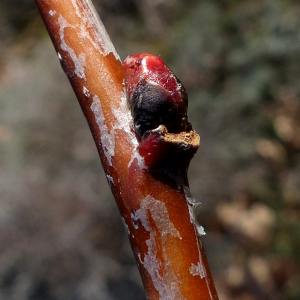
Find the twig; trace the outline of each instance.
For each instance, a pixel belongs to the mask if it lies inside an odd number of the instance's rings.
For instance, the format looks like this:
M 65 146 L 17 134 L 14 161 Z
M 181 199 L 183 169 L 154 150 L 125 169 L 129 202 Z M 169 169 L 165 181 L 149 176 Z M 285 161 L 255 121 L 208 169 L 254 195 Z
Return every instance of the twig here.
M 167 175 L 154 176 L 145 166 L 144 159 L 138 150 L 139 143 L 133 130 L 132 119 L 126 100 L 123 84 L 123 66 L 91 2 L 87 0 L 35 0 L 36 4 L 40 11 L 56 50 L 57 54 L 75 92 L 92 133 L 99 152 L 104 170 L 123 219 L 141 275 L 147 296 L 150 300 L 218 299 L 200 240 L 197 228 L 202 228 L 195 224 L 193 212 L 197 204 L 190 195 L 186 178 L 177 186 L 172 183 Z

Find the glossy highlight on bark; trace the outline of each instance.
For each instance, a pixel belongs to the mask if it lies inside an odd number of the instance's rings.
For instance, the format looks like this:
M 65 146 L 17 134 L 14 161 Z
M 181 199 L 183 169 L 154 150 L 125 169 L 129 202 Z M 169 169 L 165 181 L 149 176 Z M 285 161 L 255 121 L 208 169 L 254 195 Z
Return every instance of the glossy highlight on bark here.
M 164 125 L 170 133 L 178 133 L 187 130 L 188 125 L 187 118 L 187 94 L 184 87 L 174 74 L 158 56 L 147 53 L 143 53 L 128 56 L 124 62 L 125 84 L 128 102 L 133 116 L 135 129 L 139 139 L 148 131 L 156 128 L 160 125 Z

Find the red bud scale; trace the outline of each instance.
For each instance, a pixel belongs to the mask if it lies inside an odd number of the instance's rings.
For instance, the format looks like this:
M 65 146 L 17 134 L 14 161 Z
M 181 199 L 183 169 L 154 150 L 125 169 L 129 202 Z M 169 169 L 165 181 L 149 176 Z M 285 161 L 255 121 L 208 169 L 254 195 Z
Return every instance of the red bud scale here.
M 160 58 L 152 54 L 144 53 L 133 55 L 127 57 L 124 62 L 125 80 L 125 84 L 128 102 L 133 116 L 135 129 L 139 138 L 142 138 L 147 131 L 155 129 L 160 125 L 164 125 L 170 133 L 178 133 L 187 130 L 187 94 L 184 87 L 174 74 Z

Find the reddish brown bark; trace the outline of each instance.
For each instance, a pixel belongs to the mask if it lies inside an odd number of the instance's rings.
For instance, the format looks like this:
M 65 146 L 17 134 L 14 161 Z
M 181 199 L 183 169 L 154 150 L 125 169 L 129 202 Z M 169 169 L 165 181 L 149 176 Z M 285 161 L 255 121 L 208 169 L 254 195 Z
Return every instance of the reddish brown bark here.
M 103 167 L 125 224 L 136 260 L 139 268 L 148 298 L 152 300 L 159 299 L 179 300 L 184 299 L 192 300 L 201 299 L 205 300 L 218 299 L 203 249 L 198 234 L 197 227 L 193 221 L 193 215 L 194 201 L 189 194 L 186 178 L 176 184 L 166 175 L 155 176 L 145 167 L 144 160 L 137 150 L 138 142 L 133 131 L 132 120 L 126 101 L 123 85 L 123 68 L 102 24 L 89 0 L 35 0 L 37 4 L 64 69 L 75 92 L 90 127 L 102 161 Z

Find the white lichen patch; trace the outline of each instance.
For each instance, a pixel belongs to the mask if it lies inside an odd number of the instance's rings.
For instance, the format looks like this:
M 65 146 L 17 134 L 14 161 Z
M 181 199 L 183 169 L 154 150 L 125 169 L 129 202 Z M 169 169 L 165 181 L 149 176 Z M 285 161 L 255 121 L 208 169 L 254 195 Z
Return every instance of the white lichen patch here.
M 56 13 L 57 12 L 53 10 L 49 10 L 49 14 L 52 16 L 54 16 Z
M 139 146 L 138 145 L 138 142 L 134 133 L 132 129 L 133 127 L 132 120 L 132 116 L 127 104 L 127 100 L 125 96 L 122 96 L 119 105 L 119 107 L 114 107 L 113 112 L 114 115 L 116 119 L 116 122 L 115 129 L 119 129 L 125 131 L 130 138 L 135 147 Z M 125 91 L 124 89 L 123 95 L 125 95 Z
M 158 259 L 158 253 L 156 245 L 156 235 L 161 235 L 162 244 L 165 244 L 169 238 L 169 235 L 181 239 L 181 237 L 178 231 L 170 220 L 167 209 L 164 203 L 148 195 L 141 202 L 140 209 L 131 215 L 136 230 L 140 224 L 149 232 L 150 236 L 146 243 L 148 251 L 143 260 L 140 254 L 138 255 L 141 263 L 148 271 L 154 286 L 158 290 L 160 300 L 185 300 L 180 291 L 180 279 L 177 274 L 174 273 L 166 252 L 162 246 L 163 257 Z M 157 228 L 157 233 L 150 225 L 149 218 L 152 218 Z M 169 268 L 162 268 L 162 265 L 169 266 Z M 165 262 L 162 264 L 161 259 Z
M 137 160 L 137 163 L 140 169 L 144 169 L 146 168 L 144 160 L 144 156 L 143 158 L 138 151 L 138 150 L 139 149 L 135 148 L 131 157 L 131 159 L 128 164 L 128 168 L 130 168 L 132 164 L 135 159 Z
M 197 232 L 200 236 L 202 235 L 206 235 L 205 231 L 203 226 L 200 225 L 197 216 L 202 206 L 202 203 L 199 202 L 194 204 L 189 204 L 189 210 L 191 221 L 195 226 L 197 230 Z
M 197 224 L 196 226 L 198 234 L 201 236 L 203 235 L 207 235 L 206 234 L 205 230 L 203 226 Z
M 83 87 L 83 93 L 85 96 L 85 97 L 89 98 L 90 97 L 90 93 L 88 89 L 84 86 Z
M 182 187 L 185 197 L 189 204 L 193 204 L 192 205 L 197 203 L 197 202 L 199 203 L 192 195 L 190 190 L 188 186 L 182 185 Z
M 107 174 L 106 176 L 109 186 L 112 188 L 114 184 L 114 180 L 113 180 L 112 176 L 111 176 Z
M 115 124 L 113 128 L 113 130 L 119 130 L 127 133 L 126 137 L 129 137 L 129 142 L 133 145 L 132 154 L 131 158 L 128 164 L 129 169 L 133 162 L 136 158 L 139 168 L 143 169 L 146 168 L 144 161 L 144 159 L 139 153 L 137 149 L 138 147 L 138 142 L 136 137 L 132 129 L 133 127 L 132 120 L 132 116 L 127 104 L 127 100 L 125 96 L 122 96 L 118 107 L 113 107 L 112 111 L 114 115 L 115 119 Z M 125 95 L 125 91 L 124 89 L 124 93 Z
M 178 231 L 170 220 L 168 212 L 165 204 L 161 201 L 155 199 L 149 195 L 141 201 L 140 210 L 135 211 L 134 215 L 135 221 L 140 221 L 142 225 L 146 230 L 150 230 L 150 225 L 148 219 L 148 215 L 150 214 L 159 230 L 160 234 L 164 237 L 169 234 L 170 234 L 181 239 L 181 237 Z
M 197 214 L 202 205 L 201 202 L 197 201 L 191 194 L 190 189 L 186 186 L 182 184 L 182 188 L 184 192 L 187 202 L 189 210 L 191 223 L 195 225 L 195 231 L 196 231 L 198 235 L 204 235 L 206 234 L 204 230 L 203 226 L 200 225 L 197 219 Z M 202 248 L 200 240 L 198 238 L 197 243 L 198 243 L 199 261 L 197 264 L 198 265 L 192 264 L 189 270 L 192 276 L 200 276 L 201 279 L 205 279 L 206 285 L 211 299 L 213 300 L 214 298 L 211 292 L 209 278 L 207 277 L 207 273 L 205 267 L 203 263 L 201 254 L 202 250 Z
M 140 168 L 145 168 L 144 160 L 136 150 L 138 146 L 138 142 L 134 133 L 132 123 L 132 117 L 129 109 L 127 103 L 125 92 L 120 92 L 120 102 L 116 103 L 111 103 L 111 111 L 114 116 L 113 126 L 108 133 L 106 126 L 102 131 L 107 133 L 104 138 L 101 133 L 101 141 L 104 146 L 104 151 L 108 159 L 109 164 L 111 165 L 111 157 L 113 156 L 115 149 L 115 140 L 118 136 L 118 131 L 125 132 L 128 140 L 124 140 L 124 134 L 121 145 L 133 145 L 132 154 L 129 164 L 129 167 L 136 158 Z M 79 2 L 77 1 L 71 1 L 74 7 L 77 15 L 82 21 L 79 26 L 79 36 L 83 42 L 86 40 L 103 55 L 107 55 L 112 52 L 118 60 L 119 58 L 105 30 L 105 29 L 93 7 L 86 1 Z M 65 28 L 69 27 L 73 29 L 75 25 L 70 24 L 60 15 L 57 22 L 60 24 L 59 34 L 61 42 L 61 49 L 67 52 L 74 63 L 74 73 L 80 78 L 86 79 L 85 73 L 86 61 L 87 59 L 85 54 L 83 53 L 76 55 L 75 51 L 66 43 L 65 36 Z M 90 98 L 94 91 L 90 91 L 85 87 L 83 87 L 83 93 L 86 97 Z M 105 120 L 100 118 L 99 122 L 104 124 Z M 95 104 L 92 108 L 96 109 Z
M 91 43 L 95 49 L 96 49 L 103 55 L 108 55 L 109 53 L 113 53 L 116 59 L 121 60 L 115 49 L 94 7 L 90 1 L 80 1 L 72 0 L 72 4 L 78 17 L 81 19 L 82 23 L 80 30 L 80 37 L 84 39 L 88 39 Z M 85 29 L 89 28 L 90 30 Z
M 74 72 L 78 77 L 83 79 L 86 80 L 85 74 L 86 56 L 83 52 L 77 56 L 74 50 L 66 43 L 64 33 L 65 28 L 68 27 L 75 28 L 70 24 L 61 16 L 59 16 L 58 21 L 59 27 L 60 25 L 59 34 L 61 42 L 60 45 L 61 49 L 67 52 L 72 60 L 74 64 Z
M 112 159 L 115 153 L 115 138 L 114 131 L 109 132 L 107 127 L 106 124 L 104 115 L 102 110 L 101 103 L 98 97 L 99 96 L 93 96 L 93 101 L 90 107 L 94 114 L 100 133 L 100 139 L 104 154 L 107 160 L 109 165 L 112 166 Z
M 139 228 L 138 222 L 138 218 L 136 216 L 134 212 L 131 213 L 131 218 L 134 228 L 137 229 Z
M 182 184 L 182 188 L 184 192 L 186 200 L 187 200 L 188 204 L 190 217 L 191 223 L 193 223 L 195 225 L 198 235 L 204 235 L 206 234 L 203 226 L 200 225 L 198 219 L 197 220 L 197 215 L 200 209 L 201 209 L 202 203 L 196 200 L 191 194 L 190 190 L 187 186 L 183 185 Z
M 192 265 L 189 270 L 190 270 L 190 273 L 194 276 L 200 276 L 202 280 L 205 276 L 206 278 L 206 271 L 204 266 L 202 262 L 203 261 L 199 261 L 197 265 L 193 264 Z

